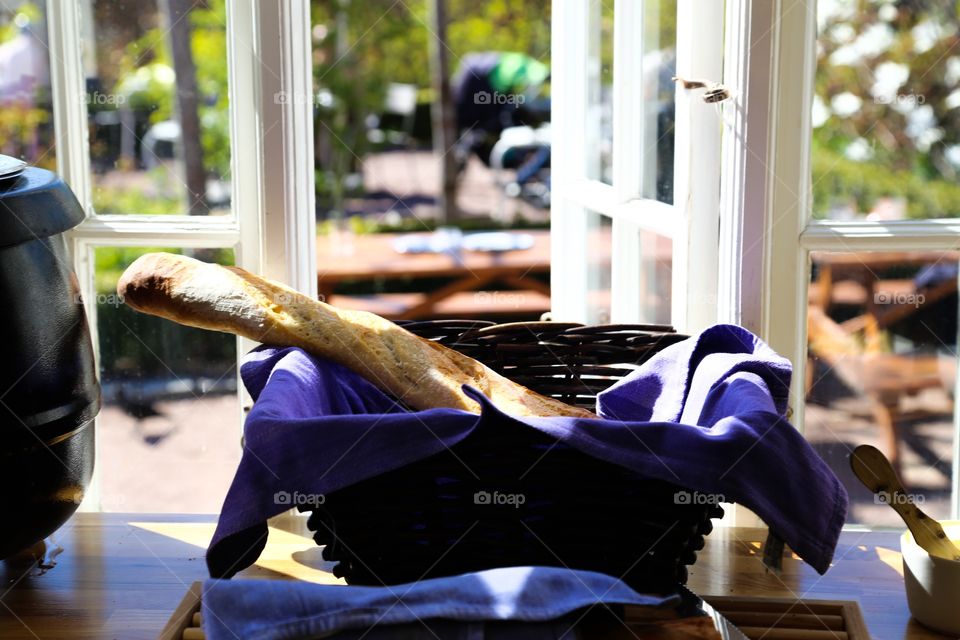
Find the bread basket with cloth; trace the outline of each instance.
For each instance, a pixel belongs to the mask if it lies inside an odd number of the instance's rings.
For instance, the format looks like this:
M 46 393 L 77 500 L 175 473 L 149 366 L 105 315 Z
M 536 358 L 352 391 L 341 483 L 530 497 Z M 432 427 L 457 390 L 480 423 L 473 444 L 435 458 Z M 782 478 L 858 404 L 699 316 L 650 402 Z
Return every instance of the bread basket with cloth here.
M 828 569 L 846 511 L 847 495 L 836 477 L 786 419 L 791 365 L 750 332 L 732 325 L 716 325 L 689 339 L 661 326 L 586 326 L 560 323 L 487 324 L 472 321 L 397 325 L 373 315 L 339 310 L 238 269 L 207 265 L 184 257 L 155 254 L 140 259 L 126 271 L 118 289 L 132 307 L 192 325 L 237 333 L 265 344 L 244 357 L 240 375 L 255 402 L 244 427 L 244 452 L 206 558 L 212 577 L 229 577 L 254 562 L 267 542 L 266 519 L 296 505 L 312 512 L 309 522 L 337 573 L 354 585 L 396 584 L 498 567 L 536 565 L 588 570 L 615 576 L 642 593 L 665 593 L 682 581 L 720 510 L 717 502 L 740 502 L 758 514 L 799 555 L 821 573 Z

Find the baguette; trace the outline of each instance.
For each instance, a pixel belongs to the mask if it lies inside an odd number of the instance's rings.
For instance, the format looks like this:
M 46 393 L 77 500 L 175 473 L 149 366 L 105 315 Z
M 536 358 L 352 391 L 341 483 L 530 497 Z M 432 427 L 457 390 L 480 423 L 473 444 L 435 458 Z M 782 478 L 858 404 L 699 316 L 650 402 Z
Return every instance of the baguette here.
M 338 309 L 280 284 L 254 275 L 239 268 L 206 263 L 179 254 L 153 253 L 140 257 L 125 270 L 117 285 L 118 294 L 133 309 L 194 327 L 232 333 L 272 346 L 293 346 L 344 365 L 415 410 L 445 407 L 479 413 L 479 404 L 464 393 L 461 385 L 468 384 L 484 393 L 501 411 L 518 416 L 564 416 L 595 418 L 593 413 L 536 393 L 504 377 L 474 359 L 432 341 L 418 337 L 386 319 L 368 312 Z

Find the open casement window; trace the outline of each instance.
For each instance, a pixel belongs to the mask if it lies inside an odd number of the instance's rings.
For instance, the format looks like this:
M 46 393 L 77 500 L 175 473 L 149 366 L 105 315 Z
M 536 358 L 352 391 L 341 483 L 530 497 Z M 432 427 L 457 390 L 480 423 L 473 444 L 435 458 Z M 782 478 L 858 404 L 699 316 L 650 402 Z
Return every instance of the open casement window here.
M 668 323 L 683 331 L 699 330 L 712 322 L 716 308 L 721 111 L 702 100 L 703 91 L 687 91 L 674 85 L 673 76 L 721 81 L 724 2 L 684 0 L 578 0 L 553 4 L 552 103 L 552 317 L 559 321 Z
M 673 82 L 673 76 L 713 83 L 724 80 L 724 58 L 737 49 L 723 33 L 740 33 L 744 25 L 726 15 L 723 0 L 574 0 L 553 3 L 551 272 L 552 318 L 558 321 L 671 324 L 680 332 L 694 333 L 716 322 L 723 308 L 734 322 L 740 301 L 728 287 L 729 301 L 720 300 L 718 285 L 734 277 L 734 262 L 721 260 L 721 233 L 741 220 L 721 221 L 721 197 L 730 198 L 731 188 L 721 188 L 721 155 L 731 155 L 738 147 L 720 141 L 723 128 L 729 126 L 728 107 L 705 103 L 702 89 L 689 91 Z M 758 522 L 748 510 L 728 508 L 724 523 L 752 525 Z
M 309 0 L 228 0 L 208 3 L 196 10 L 195 3 L 162 0 L 134 3 L 123 0 L 48 1 L 45 7 L 57 167 L 87 210 L 87 219 L 71 233 L 73 256 L 97 350 L 106 405 L 97 423 L 98 447 L 96 476 L 82 508 L 138 511 L 187 510 L 163 493 L 164 477 L 173 472 L 158 461 L 156 469 L 138 469 L 126 482 L 140 482 L 150 504 L 104 491 L 104 474 L 114 474 L 112 483 L 125 482 L 115 467 L 123 445 L 109 440 L 128 436 L 104 422 L 118 415 L 142 430 L 141 418 L 158 408 L 142 396 L 143 388 L 162 388 L 160 396 L 186 398 L 188 415 L 180 421 L 196 432 L 194 464 L 218 464 L 220 451 L 234 458 L 222 461 L 227 481 L 239 456 L 241 408 L 246 403 L 237 383 L 236 357 L 252 345 L 223 335 L 193 331 L 127 311 L 111 292 L 120 268 L 141 253 L 160 248 L 191 254 L 204 259 L 236 264 L 286 283 L 312 296 L 316 290 L 312 146 L 302 141 L 312 139 L 312 91 Z M 173 80 L 172 105 L 146 104 L 150 118 L 138 112 L 136 87 L 125 93 L 115 81 L 111 55 L 144 47 L 160 60 L 165 54 L 176 69 L 178 51 L 159 53 L 184 19 L 203 26 L 203 38 L 193 42 L 193 65 L 201 82 L 200 138 L 215 145 L 204 153 L 208 207 L 193 207 L 183 175 L 183 145 L 192 143 L 180 93 L 189 90 L 183 77 Z M 160 16 L 149 33 L 133 43 L 119 17 L 131 12 Z M 228 123 L 203 113 L 212 101 L 227 106 Z M 215 488 L 201 510 L 215 510 L 227 486 Z M 215 415 L 227 425 L 221 435 L 208 431 L 207 417 Z M 144 83 L 172 81 L 148 65 L 152 76 L 135 78 Z M 207 399 L 209 389 L 220 389 L 219 399 L 201 407 L 192 400 Z M 177 9 L 204 12 L 202 17 L 176 14 Z M 108 443 L 120 450 L 102 456 Z M 163 438 L 164 433 L 149 433 L 142 438 Z M 118 149 L 116 158 L 103 150 Z
M 745 323 L 793 362 L 792 420 L 844 481 L 852 500 L 847 522 L 871 526 L 900 525 L 890 508 L 866 493 L 849 472 L 848 454 L 858 444 L 871 442 L 898 459 L 909 496 L 936 518 L 958 517 L 958 502 L 957 329 L 957 270 L 960 228 L 951 198 L 956 186 L 958 124 L 952 121 L 960 63 L 954 50 L 960 26 L 952 5 L 912 7 L 895 3 L 869 3 L 869 11 L 859 12 L 855 3 L 803 0 L 788 3 L 728 2 L 726 81 L 738 89 L 737 110 L 729 125 L 738 135 L 724 137 L 721 261 L 735 260 L 740 270 L 732 279 L 721 279 L 719 317 Z
M 762 0 L 677 1 L 674 32 L 677 76 L 721 80 L 733 97 L 718 110 L 677 89 L 674 94 L 672 195 L 663 190 L 663 90 L 656 85 L 664 63 L 665 25 L 673 15 L 667 2 L 583 2 L 555 2 L 554 8 L 554 61 L 553 314 L 559 320 L 630 322 L 664 320 L 689 333 L 715 321 L 736 323 L 754 332 L 794 363 L 791 421 L 825 457 L 851 493 L 851 524 L 885 525 L 893 511 L 864 494 L 849 471 L 848 455 L 857 443 L 875 443 L 889 455 L 898 452 L 907 484 L 936 517 L 957 517 L 960 500 L 960 426 L 957 415 L 957 268 L 960 244 L 955 172 L 960 171 L 960 126 L 953 121 L 960 79 L 960 59 L 954 51 L 960 28 L 952 9 L 930 5 L 915 11 L 893 3 L 870 3 L 866 14 L 853 2 L 820 2 L 813 0 L 779 3 Z M 656 271 L 663 260 L 670 260 L 669 279 Z M 844 67 L 827 78 L 824 65 Z M 848 119 L 830 130 L 830 118 Z

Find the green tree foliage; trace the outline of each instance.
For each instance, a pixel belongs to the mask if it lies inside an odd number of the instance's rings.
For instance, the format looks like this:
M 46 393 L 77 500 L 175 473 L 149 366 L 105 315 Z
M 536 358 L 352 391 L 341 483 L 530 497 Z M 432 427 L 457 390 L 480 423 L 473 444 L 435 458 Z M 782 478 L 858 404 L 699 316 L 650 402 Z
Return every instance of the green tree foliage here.
M 366 117 L 382 110 L 388 83 L 403 83 L 418 86 L 421 101 L 430 102 L 427 7 L 425 0 L 412 0 L 398 3 L 391 0 L 313 0 L 312 7 L 315 88 L 319 94 L 316 132 L 319 140 L 328 142 L 318 153 L 317 185 L 319 193 L 332 195 L 335 202 L 342 197 L 344 175 L 357 168 L 359 160 L 369 148 L 363 124 Z M 449 0 L 450 23 L 448 30 L 451 65 L 455 70 L 464 54 L 475 51 L 518 51 L 549 62 L 550 44 L 550 0 Z
M 31 104 L 6 103 L 0 111 L 0 141 L 3 145 L 5 153 L 16 155 L 23 153 L 27 160 L 40 167 L 52 170 L 56 169 L 55 154 L 52 150 L 54 136 L 50 112 L 50 99 L 49 90 L 43 89 Z M 27 1 L 15 7 L 0 5 L 0 45 L 13 40 L 20 32 L 21 28 L 18 23 L 25 23 L 38 32 L 42 32 L 45 15 L 40 5 L 34 2 Z M 36 145 L 36 151 L 28 153 L 27 148 Z
M 820 4 L 820 34 L 818 43 L 813 145 L 814 217 L 825 217 L 832 207 L 851 207 L 861 214 L 870 212 L 882 197 L 904 198 L 909 218 L 950 217 L 960 215 L 960 108 L 960 3 L 950 0 L 822 0 Z
M 362 78 L 364 92 L 372 98 L 383 98 L 382 89 L 386 82 L 408 83 L 424 88 L 429 87 L 427 6 L 424 0 L 397 3 L 390 0 L 369 0 L 364 2 L 343 0 L 315 0 L 312 4 L 315 44 L 316 42 L 315 72 L 320 86 L 332 86 L 340 75 L 356 79 Z M 548 62 L 550 49 L 551 0 L 491 0 L 480 2 L 469 0 L 449 0 L 449 44 L 453 67 L 466 54 L 473 51 L 519 51 Z M 347 49 L 342 57 L 337 51 L 337 40 L 342 37 Z M 367 104 L 372 107 L 379 106 L 380 102 L 371 99 Z
M 211 174 L 227 177 L 230 171 L 230 159 L 226 48 L 226 12 L 224 0 L 208 0 L 192 8 L 189 17 L 192 26 L 191 45 L 200 95 L 199 114 L 201 119 L 204 166 Z M 155 13 L 153 26 L 124 46 L 119 53 L 109 47 L 99 47 L 101 80 L 109 90 L 124 96 L 131 108 L 150 112 L 151 123 L 174 118 L 174 93 L 176 89 L 166 29 L 160 14 Z M 112 79 L 109 74 L 114 67 L 118 74 Z
M 20 15 L 26 18 L 30 24 L 39 25 L 45 19 L 44 14 L 39 5 L 33 2 L 27 1 L 16 7 L 15 11 L 7 11 L 12 15 Z M 12 39 L 18 34 L 20 29 L 18 25 L 11 19 L 0 25 L 0 45 Z M 4 10 L 8 7 L 2 7 Z

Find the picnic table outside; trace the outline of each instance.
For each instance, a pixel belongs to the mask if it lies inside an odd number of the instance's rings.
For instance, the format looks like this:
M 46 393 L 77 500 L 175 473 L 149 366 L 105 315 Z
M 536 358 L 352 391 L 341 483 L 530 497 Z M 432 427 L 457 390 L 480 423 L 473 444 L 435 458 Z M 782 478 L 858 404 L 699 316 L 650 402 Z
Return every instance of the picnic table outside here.
M 919 321 L 932 305 L 957 293 L 957 277 L 942 278 L 927 286 L 919 286 L 915 278 L 889 278 L 880 276 L 891 269 L 956 264 L 960 256 L 958 251 L 884 251 L 814 254 L 811 259 L 818 272 L 808 291 L 808 337 L 810 354 L 824 360 L 847 385 L 871 399 L 875 422 L 879 428 L 884 451 L 896 468 L 900 465 L 901 418 L 899 408 L 902 398 L 929 388 L 943 388 L 952 392 L 956 374 L 956 358 L 935 353 L 892 353 L 887 346 L 884 331 L 908 320 Z M 829 316 L 831 308 L 838 305 L 859 309 L 859 314 L 838 323 Z M 950 336 L 934 336 L 945 349 L 953 342 Z M 814 382 L 811 378 L 813 367 L 807 366 L 807 390 Z
M 395 248 L 395 241 L 402 236 L 429 237 L 430 233 L 410 234 L 389 233 L 356 235 L 348 244 L 329 235 L 317 238 L 318 270 L 318 293 L 328 302 L 340 308 L 367 310 L 390 319 L 461 318 L 535 318 L 550 310 L 550 288 L 546 281 L 550 268 L 550 236 L 547 230 L 522 231 L 533 238 L 531 248 L 505 251 L 471 251 L 463 249 L 440 253 L 400 253 Z M 409 279 L 437 280 L 444 279 L 449 281 L 430 291 L 411 293 L 382 293 L 366 295 L 347 295 L 337 291 L 345 283 L 395 282 Z M 609 262 L 610 238 L 608 229 L 596 239 L 596 251 Z

